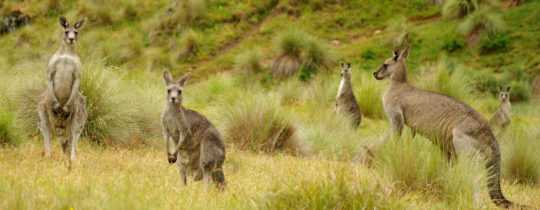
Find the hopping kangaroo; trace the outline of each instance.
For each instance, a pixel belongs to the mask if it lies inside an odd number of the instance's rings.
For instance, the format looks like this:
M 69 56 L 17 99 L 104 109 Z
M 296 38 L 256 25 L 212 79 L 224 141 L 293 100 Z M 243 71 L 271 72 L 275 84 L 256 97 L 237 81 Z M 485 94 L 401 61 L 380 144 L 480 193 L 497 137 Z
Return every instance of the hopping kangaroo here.
M 349 63 L 345 64 L 343 62 L 341 65 L 341 79 L 338 91 L 336 98 L 336 111 L 347 116 L 351 118 L 353 125 L 357 127 L 360 125 L 362 118 L 362 114 L 359 107 L 354 94 L 351 79 L 351 64 Z
M 414 131 L 438 143 L 451 160 L 455 158 L 456 150 L 460 153 L 471 149 L 478 152 L 487 159 L 487 166 L 488 175 L 487 184 L 490 197 L 497 206 L 507 208 L 514 204 L 506 199 L 502 192 L 500 185 L 500 167 L 501 157 L 498 143 L 487 121 L 479 113 L 469 106 L 451 97 L 419 89 L 409 84 L 407 80 L 407 70 L 405 62 L 409 49 L 396 50 L 391 58 L 387 59 L 373 75 L 377 80 L 390 79 L 390 86 L 383 97 L 383 106 L 391 124 L 394 135 L 400 136 L 405 124 Z
M 52 133 L 60 134 L 65 138 L 62 142 L 62 149 L 67 155 L 70 146 L 70 157 L 69 165 L 71 168 L 71 162 L 76 159 L 76 146 L 84 127 L 87 117 L 85 106 L 85 97 L 79 92 L 81 76 L 81 64 L 80 59 L 75 50 L 75 46 L 78 36 L 78 31 L 82 26 L 85 20 L 80 20 L 71 27 L 66 18 L 60 17 L 60 24 L 63 28 L 63 39 L 60 47 L 48 62 L 48 83 L 46 91 L 41 95 L 41 99 L 38 105 L 39 123 L 39 127 L 44 138 L 44 153 L 48 158 L 51 154 L 51 141 Z
M 167 147 L 168 162 L 172 164 L 176 162 L 184 185 L 187 185 L 187 178 L 188 174 L 194 177 L 195 182 L 202 179 L 208 184 L 212 181 L 217 185 L 218 189 L 224 189 L 226 183 L 222 167 L 225 159 L 225 146 L 218 131 L 207 118 L 195 111 L 183 107 L 182 103 L 183 99 L 183 91 L 184 85 L 189 76 L 187 75 L 175 82 L 169 72 L 164 72 L 164 79 L 166 84 L 167 96 L 167 100 L 166 107 L 161 117 L 162 123 L 163 134 Z
M 492 117 L 489 121 L 489 122 L 492 127 L 492 128 L 496 128 L 505 129 L 511 122 L 511 113 L 510 92 L 510 87 L 506 87 L 508 88 L 502 89 L 500 90 L 499 95 L 499 99 L 501 103 L 499 108 Z

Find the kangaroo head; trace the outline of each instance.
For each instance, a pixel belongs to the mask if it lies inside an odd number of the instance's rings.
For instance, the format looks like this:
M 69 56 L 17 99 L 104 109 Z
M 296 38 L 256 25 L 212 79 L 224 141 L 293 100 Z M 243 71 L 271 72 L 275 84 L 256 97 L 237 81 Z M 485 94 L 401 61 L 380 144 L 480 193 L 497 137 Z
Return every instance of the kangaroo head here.
M 166 86 L 167 94 L 167 102 L 176 105 L 181 105 L 183 97 L 182 96 L 183 89 L 186 82 L 189 78 L 189 74 L 187 74 L 180 78 L 179 80 L 175 81 L 169 71 L 165 71 L 163 75 Z
M 385 60 L 381 67 L 377 71 L 373 73 L 374 77 L 378 80 L 382 80 L 387 78 L 391 78 L 393 80 L 403 80 L 406 73 L 405 65 L 405 61 L 408 56 L 409 52 L 409 48 L 398 50 L 400 49 L 394 50 L 392 57 Z
M 509 86 L 505 88 L 500 88 L 499 92 L 499 96 L 498 96 L 500 101 L 502 102 L 506 102 L 509 101 L 510 95 L 510 93 L 511 87 Z
M 341 74 L 340 74 L 343 79 L 345 79 L 350 80 L 351 78 L 351 64 L 349 63 L 341 63 Z
M 67 44 L 70 45 L 74 44 L 77 40 L 78 36 L 78 32 L 80 28 L 81 29 L 85 21 L 82 19 L 78 21 L 72 26 L 69 23 L 65 17 L 60 17 L 59 22 L 60 20 L 60 25 L 63 27 L 64 31 L 63 41 Z

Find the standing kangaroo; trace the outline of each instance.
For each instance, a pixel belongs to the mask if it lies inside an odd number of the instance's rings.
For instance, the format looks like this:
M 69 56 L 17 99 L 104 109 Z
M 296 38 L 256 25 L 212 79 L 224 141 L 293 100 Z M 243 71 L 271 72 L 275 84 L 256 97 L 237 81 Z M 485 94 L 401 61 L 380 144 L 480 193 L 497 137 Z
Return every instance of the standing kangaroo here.
M 225 159 L 225 146 L 218 131 L 207 118 L 195 111 L 183 107 L 182 103 L 184 86 L 189 76 L 187 75 L 175 82 L 168 71 L 163 74 L 167 92 L 167 100 L 166 107 L 161 116 L 163 134 L 167 147 L 168 162 L 172 164 L 176 162 L 184 185 L 187 185 L 187 174 L 194 176 L 194 180 L 197 181 L 203 178 L 208 185 L 212 180 L 220 190 L 225 188 L 225 179 L 222 166 Z
M 85 97 L 80 93 L 81 67 L 80 58 L 75 50 L 75 46 L 78 36 L 78 30 L 84 25 L 84 20 L 80 20 L 71 27 L 66 18 L 60 17 L 60 24 L 63 28 L 63 39 L 60 47 L 49 61 L 47 74 L 48 76 L 47 88 L 41 96 L 41 99 L 38 105 L 39 123 L 39 127 L 44 139 L 44 153 L 46 157 L 50 157 L 51 153 L 51 148 L 50 143 L 53 132 L 57 134 L 62 130 L 62 136 L 66 137 L 62 142 L 62 148 L 65 154 L 71 145 L 69 166 L 71 169 L 71 162 L 76 159 L 76 146 L 84 127 L 87 117 L 85 105 Z
M 357 127 L 360 125 L 362 118 L 362 114 L 359 107 L 354 94 L 351 79 L 351 64 L 349 63 L 345 64 L 343 62 L 341 65 L 341 79 L 338 91 L 336 98 L 336 112 L 340 113 L 350 117 L 354 126 Z
M 438 143 L 450 159 L 455 158 L 456 150 L 460 153 L 470 149 L 477 151 L 487 159 L 487 166 L 488 176 L 487 183 L 490 197 L 497 206 L 508 208 L 513 205 L 503 194 L 500 185 L 500 164 L 501 160 L 499 146 L 487 121 L 479 113 L 469 106 L 451 97 L 416 88 L 407 82 L 407 70 L 405 62 L 409 50 L 406 48 L 402 50 L 396 50 L 391 58 L 387 59 L 373 75 L 377 80 L 390 79 L 390 86 L 383 97 L 383 106 L 392 126 L 393 133 L 397 136 L 401 135 L 404 124 L 414 131 Z
M 490 126 L 492 126 L 492 128 L 496 128 L 505 129 L 511 122 L 511 113 L 510 92 L 511 89 L 512 88 L 508 87 L 500 90 L 499 95 L 499 99 L 501 103 L 499 108 L 492 117 L 489 121 Z

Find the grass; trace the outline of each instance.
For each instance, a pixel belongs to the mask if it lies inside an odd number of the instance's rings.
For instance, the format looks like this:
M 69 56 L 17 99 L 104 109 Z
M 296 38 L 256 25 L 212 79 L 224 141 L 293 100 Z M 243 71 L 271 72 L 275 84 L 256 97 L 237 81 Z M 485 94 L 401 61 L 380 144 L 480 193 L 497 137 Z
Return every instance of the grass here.
M 226 125 L 225 132 L 225 140 L 240 149 L 244 150 L 259 151 L 268 153 L 272 153 L 280 151 L 286 151 L 295 154 L 305 154 L 307 151 L 306 146 L 298 136 L 296 127 L 279 108 L 273 98 L 261 95 L 259 96 L 254 95 L 252 99 L 237 103 L 225 108 L 224 119 Z
M 463 159 L 451 165 L 447 163 L 438 148 L 425 139 L 405 137 L 402 141 L 379 145 L 389 128 L 380 100 L 389 82 L 374 80 L 372 74 L 390 54 L 395 40 L 404 32 L 409 32 L 412 49 L 408 61 L 410 79 L 413 84 L 462 99 L 488 117 L 498 106 L 493 94 L 497 87 L 510 84 L 513 88 L 513 124 L 508 132 L 514 141 L 500 139 L 504 169 L 503 190 L 511 200 L 532 206 L 540 206 L 540 192 L 537 185 L 538 165 L 534 132 L 539 110 L 529 99 L 532 79 L 538 63 L 535 56 L 540 45 L 538 2 L 531 1 L 517 7 L 481 13 L 483 6 L 464 17 L 466 21 L 440 17 L 444 8 L 422 0 L 391 1 L 369 0 L 333 1 L 286 1 L 264 0 L 256 1 L 200 0 L 182 1 L 169 13 L 170 0 L 140 2 L 132 0 L 108 2 L 50 1 L 4 1 L 0 11 L 19 9 L 33 18 L 30 24 L 0 37 L 0 44 L 8 49 L 0 52 L 0 131 L 20 136 L 17 146 L 0 147 L 0 181 L 0 209 L 167 209 L 359 209 L 363 207 L 385 209 L 493 209 L 484 187 L 480 189 L 480 206 L 472 205 L 475 183 L 482 183 L 480 162 Z M 44 86 L 46 62 L 59 43 L 58 15 L 66 15 L 71 21 L 86 16 L 88 24 L 80 31 L 79 50 L 85 69 L 83 85 L 91 115 L 74 170 L 67 172 L 64 156 L 55 142 L 52 159 L 41 158 L 42 144 L 36 126 L 35 105 Z M 182 187 L 177 169 L 166 162 L 159 124 L 159 112 L 163 109 L 165 90 L 161 76 L 162 70 L 171 70 L 176 76 L 189 72 L 194 76 L 184 90 L 185 106 L 206 115 L 225 137 L 228 151 L 224 170 L 229 187 L 225 193 L 206 192 L 201 182 Z M 355 94 L 365 117 L 357 130 L 333 111 L 339 80 L 337 60 L 353 63 L 353 83 Z M 383 146 L 370 167 L 351 162 L 360 150 L 372 145 Z M 497 33 L 480 33 L 478 46 L 466 47 L 468 39 L 458 32 L 466 24 L 473 28 L 479 25 Z M 279 67 L 287 67 L 294 77 L 277 80 L 271 76 L 272 62 L 281 59 Z M 293 156 L 294 152 L 280 152 L 288 149 L 308 149 L 308 156 Z M 245 71 L 261 71 L 246 75 Z M 100 142 L 104 147 L 90 142 Z
M 262 54 L 260 50 L 254 49 L 250 50 L 248 50 L 240 54 L 238 54 L 235 60 L 235 67 L 237 70 L 249 73 L 258 73 L 262 71 L 263 67 L 261 62 L 262 58 Z
M 527 126 L 524 122 L 516 121 L 511 126 L 511 130 L 507 132 L 503 139 L 504 140 L 503 147 L 503 155 L 504 159 L 503 166 L 505 166 L 503 171 L 506 178 L 516 183 L 535 186 L 540 182 L 540 156 L 536 152 L 540 145 L 539 142 L 532 140 L 539 137 L 540 133 L 538 129 L 533 127 Z

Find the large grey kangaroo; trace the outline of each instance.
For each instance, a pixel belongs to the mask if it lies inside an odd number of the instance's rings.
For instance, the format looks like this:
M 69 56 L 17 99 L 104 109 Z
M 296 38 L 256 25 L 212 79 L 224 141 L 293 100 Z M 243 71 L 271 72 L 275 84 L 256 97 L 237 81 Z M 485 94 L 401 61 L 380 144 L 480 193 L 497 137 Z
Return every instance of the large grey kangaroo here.
M 188 174 L 194 177 L 195 182 L 202 179 L 208 184 L 212 181 L 217 185 L 218 189 L 222 190 L 225 186 L 225 179 L 222 166 L 225 159 L 225 146 L 218 131 L 207 118 L 195 111 L 182 107 L 184 86 L 189 77 L 187 74 L 175 82 L 168 71 L 163 74 L 165 80 L 167 97 L 166 107 L 161 117 L 163 134 L 167 147 L 168 162 L 172 164 L 176 162 L 184 185 L 187 185 L 187 178 Z
M 407 70 L 405 61 L 408 55 L 409 48 L 396 50 L 391 58 L 387 59 L 373 75 L 377 80 L 390 79 L 390 86 L 383 97 L 383 106 L 391 124 L 394 135 L 400 136 L 405 124 L 414 131 L 438 143 L 451 160 L 455 158 L 456 150 L 460 153 L 470 149 L 477 151 L 487 159 L 487 166 L 488 176 L 487 183 L 490 197 L 495 204 L 500 207 L 508 208 L 514 204 L 506 199 L 502 192 L 500 185 L 500 167 L 501 157 L 498 143 L 487 121 L 476 111 L 466 104 L 451 97 L 417 88 L 407 82 Z
M 362 118 L 362 114 L 353 91 L 352 83 L 351 63 L 341 63 L 341 79 L 338 91 L 336 98 L 336 111 L 341 114 L 348 116 L 352 120 L 352 124 L 356 127 L 360 125 Z
M 72 161 L 76 159 L 76 146 L 82 132 L 87 119 L 87 115 L 85 105 L 85 97 L 79 92 L 81 77 L 81 64 L 79 56 L 75 50 L 75 46 L 78 36 L 78 30 L 84 25 L 84 20 L 80 20 L 71 27 L 66 18 L 60 17 L 60 24 L 63 29 L 63 39 L 60 47 L 49 61 L 47 75 L 47 88 L 41 96 L 41 99 L 38 105 L 39 123 L 39 127 L 44 138 L 44 153 L 47 158 L 51 155 L 51 148 L 50 143 L 53 132 L 57 134 L 61 131 L 63 136 L 67 138 L 62 141 L 62 149 L 67 155 L 70 146 L 70 156 L 69 167 L 71 168 Z

